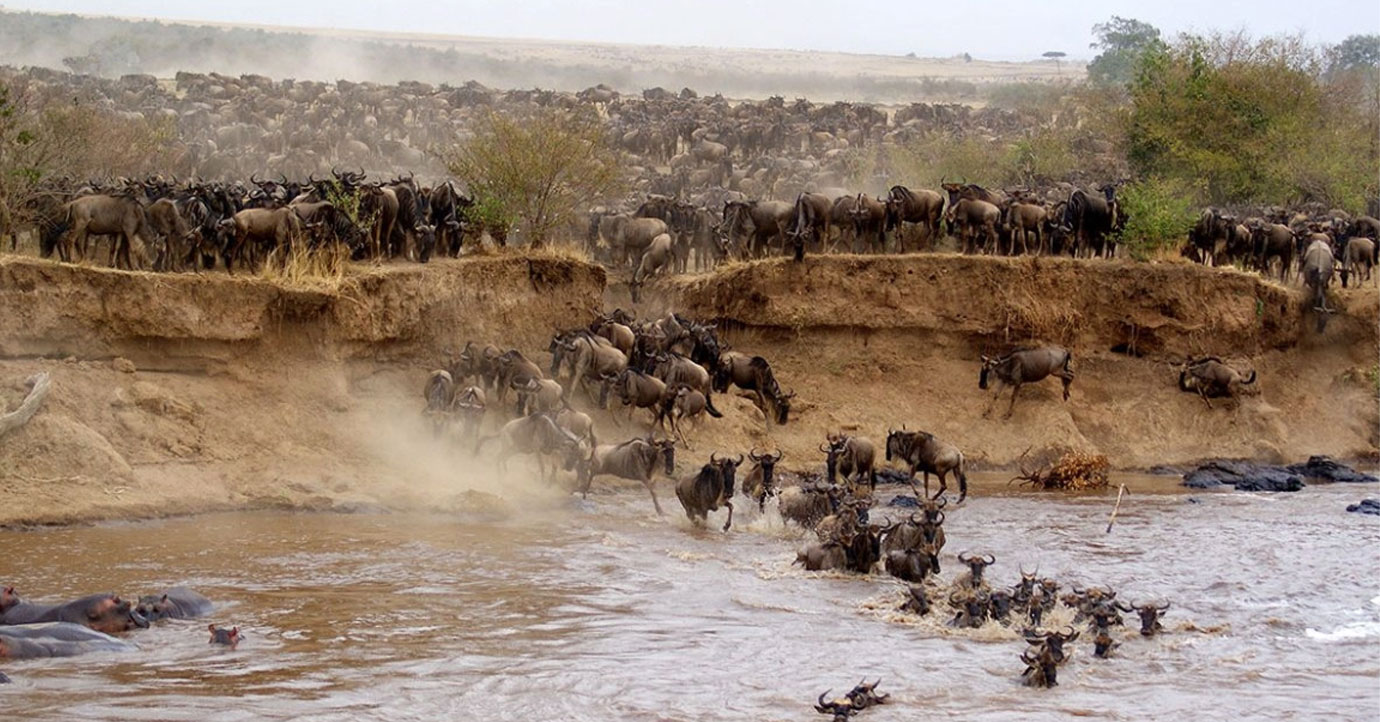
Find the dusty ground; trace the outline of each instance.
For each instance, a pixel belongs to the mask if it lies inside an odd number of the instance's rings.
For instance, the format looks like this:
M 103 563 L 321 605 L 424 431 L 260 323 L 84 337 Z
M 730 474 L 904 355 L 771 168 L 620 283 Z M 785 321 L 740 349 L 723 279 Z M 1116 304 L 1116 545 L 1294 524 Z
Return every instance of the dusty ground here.
M 1124 470 L 1218 456 L 1297 460 L 1314 453 L 1373 458 L 1380 444 L 1375 384 L 1377 300 L 1375 287 L 1337 294 L 1344 309 L 1319 337 L 1303 321 L 1297 293 L 1243 274 L 1182 266 L 928 256 L 893 258 L 825 258 L 797 266 L 775 260 L 664 282 L 643 313 L 671 304 L 688 315 L 717 319 L 730 345 L 769 358 L 783 385 L 800 393 L 790 425 L 769 429 L 750 401 L 732 395 L 715 399 L 727 418 L 708 421 L 689 434 L 694 449 L 678 456 L 684 470 L 712 451 L 743 452 L 754 446 L 785 449 L 789 468 L 815 467 L 824 431 L 843 429 L 880 440 L 892 425 L 926 429 L 960 445 L 976 468 L 1012 467 L 1028 448 L 1033 457 L 1067 447 L 1096 450 Z M 49 523 L 186 513 L 225 508 L 435 508 L 484 511 L 527 475 L 500 476 L 450 443 L 434 442 L 419 418 L 422 383 L 444 354 L 471 339 L 520 348 L 544 365 L 550 331 L 586 323 L 605 302 L 603 270 L 564 258 L 503 256 L 364 270 L 327 289 L 299 290 L 256 279 L 135 274 L 5 257 L 0 265 L 0 407 L 12 410 L 23 396 L 22 379 L 39 370 L 53 374 L 53 392 L 31 424 L 0 440 L 0 524 Z M 1054 381 L 1026 388 L 1011 420 L 982 416 L 988 397 L 976 388 L 977 356 L 1034 337 L 1073 348 L 1077 378 L 1070 403 L 1060 401 Z M 1189 353 L 1217 353 L 1260 372 L 1260 393 L 1207 410 L 1196 396 L 1175 391 L 1176 363 Z M 644 429 L 596 412 L 600 441 L 620 440 Z M 676 506 L 670 488 L 661 482 L 663 504 Z

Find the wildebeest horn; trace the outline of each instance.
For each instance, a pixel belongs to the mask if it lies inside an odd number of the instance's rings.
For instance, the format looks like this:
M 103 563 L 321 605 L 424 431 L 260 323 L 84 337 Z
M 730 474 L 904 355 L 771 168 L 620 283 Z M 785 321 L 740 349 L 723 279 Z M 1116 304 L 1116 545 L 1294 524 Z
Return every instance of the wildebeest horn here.
M 917 521 L 915 513 L 911 513 L 908 520 L 910 524 L 918 526 L 921 524 Z
M 1170 603 L 1166 602 L 1163 606 L 1159 606 L 1155 607 L 1157 610 L 1162 612 L 1168 610 L 1170 607 Z
M 990 554 L 987 554 L 982 557 L 986 562 L 987 566 L 988 565 L 994 564 L 995 560 L 994 556 Z
M 712 452 L 711 455 L 710 459 L 710 463 L 718 463 L 717 454 L 717 452 Z
M 941 511 L 937 513 L 938 518 L 935 524 L 941 525 L 945 522 L 945 514 Z
M 831 449 L 827 447 L 827 444 L 821 443 L 818 448 L 820 452 L 828 454 L 831 450 Z
M 784 452 L 779 449 L 778 450 L 773 457 L 773 463 L 778 462 L 783 458 Z
M 749 452 L 748 458 L 754 462 L 758 463 L 762 460 L 762 456 L 756 452 L 756 447 L 752 447 L 754 448 Z
M 739 465 L 742 463 L 744 457 L 740 453 L 736 458 L 734 462 L 734 466 Z
M 941 497 L 937 504 L 938 508 L 944 508 L 947 504 L 947 497 Z
M 959 561 L 966 564 L 970 561 L 971 557 L 967 556 L 966 552 L 960 552 L 958 556 Z

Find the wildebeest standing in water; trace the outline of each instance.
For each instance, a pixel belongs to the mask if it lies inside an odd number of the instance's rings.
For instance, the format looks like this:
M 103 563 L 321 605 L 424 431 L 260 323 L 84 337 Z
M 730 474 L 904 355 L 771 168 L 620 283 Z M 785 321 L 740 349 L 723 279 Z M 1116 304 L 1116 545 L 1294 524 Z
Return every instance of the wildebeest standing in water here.
M 677 495 L 688 517 L 692 522 L 701 523 L 707 522 L 707 514 L 723 505 L 728 511 L 728 516 L 722 530 L 727 532 L 731 525 L 733 510 L 731 500 L 734 494 L 734 488 L 736 469 L 744 458 L 740 455 L 735 458 L 720 459 L 714 453 L 709 460 L 696 474 L 683 478 L 676 486 Z
M 1052 375 L 1063 382 L 1063 399 L 1068 402 L 1070 385 L 1075 377 L 1070 367 L 1071 359 L 1070 352 L 1058 346 L 1046 346 L 1039 348 L 1023 348 L 997 358 L 982 356 L 979 389 L 988 390 L 989 376 L 994 375 L 999 383 L 996 392 L 983 415 L 989 415 L 1004 384 L 1013 388 L 1006 419 L 1013 414 L 1015 401 L 1022 384 L 1037 382 Z
M 919 431 L 908 431 L 903 427 L 901 431 L 889 430 L 886 445 L 886 460 L 898 459 L 906 462 L 909 468 L 909 476 L 912 480 L 917 470 L 923 473 L 924 493 L 928 498 L 928 475 L 934 472 L 938 477 L 940 485 L 934 498 L 939 498 L 947 489 L 946 477 L 952 470 L 960 486 L 960 502 L 966 499 L 967 485 L 965 457 L 957 447 L 942 441 L 927 432 Z

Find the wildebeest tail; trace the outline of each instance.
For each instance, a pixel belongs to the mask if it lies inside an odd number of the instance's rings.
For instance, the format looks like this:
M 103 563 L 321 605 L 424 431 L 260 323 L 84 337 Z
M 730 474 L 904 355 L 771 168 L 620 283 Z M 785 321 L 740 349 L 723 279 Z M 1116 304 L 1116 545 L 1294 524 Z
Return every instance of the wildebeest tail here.
M 721 418 L 724 416 L 714 406 L 712 402 L 712 397 L 710 393 L 705 393 L 706 410 L 709 415 L 714 418 Z

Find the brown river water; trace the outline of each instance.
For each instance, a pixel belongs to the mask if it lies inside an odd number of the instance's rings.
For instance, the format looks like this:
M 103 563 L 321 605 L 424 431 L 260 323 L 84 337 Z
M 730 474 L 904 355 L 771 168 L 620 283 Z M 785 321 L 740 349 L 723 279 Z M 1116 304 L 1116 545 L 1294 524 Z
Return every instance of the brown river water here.
M 825 720 L 809 706 L 818 693 L 879 677 L 894 703 L 862 713 L 865 721 L 912 720 L 936 714 L 965 719 L 1376 719 L 1380 712 L 1380 520 L 1343 511 L 1376 487 L 1321 486 L 1290 494 L 1184 493 L 1167 480 L 1135 478 L 1113 533 L 1104 532 L 1115 493 L 1071 496 L 1000 491 L 989 484 L 948 516 L 943 581 L 959 574 L 958 551 L 994 553 L 991 582 L 1013 584 L 1021 564 L 1066 582 L 1112 585 L 1126 600 L 1168 599 L 1166 634 L 1146 641 L 1127 629 L 1114 659 L 1094 659 L 1089 639 L 1078 640 L 1054 690 L 1020 687 L 1022 641 L 998 625 L 964 631 L 892 612 L 901 588 L 888 578 L 805 573 L 790 564 L 803 536 L 773 515 L 741 508 L 730 533 L 690 529 L 669 489 L 661 495 L 671 515 L 658 520 L 640 487 L 532 505 L 501 521 L 432 514 L 233 513 L 136 523 L 0 532 L 0 577 L 37 600 L 115 589 L 127 596 L 181 583 L 218 602 L 210 619 L 164 622 L 129 635 L 139 652 L 6 663 L 0 701 L 10 718 L 30 720 L 439 720 Z M 236 651 L 207 645 L 206 622 L 239 626 L 247 636 Z

